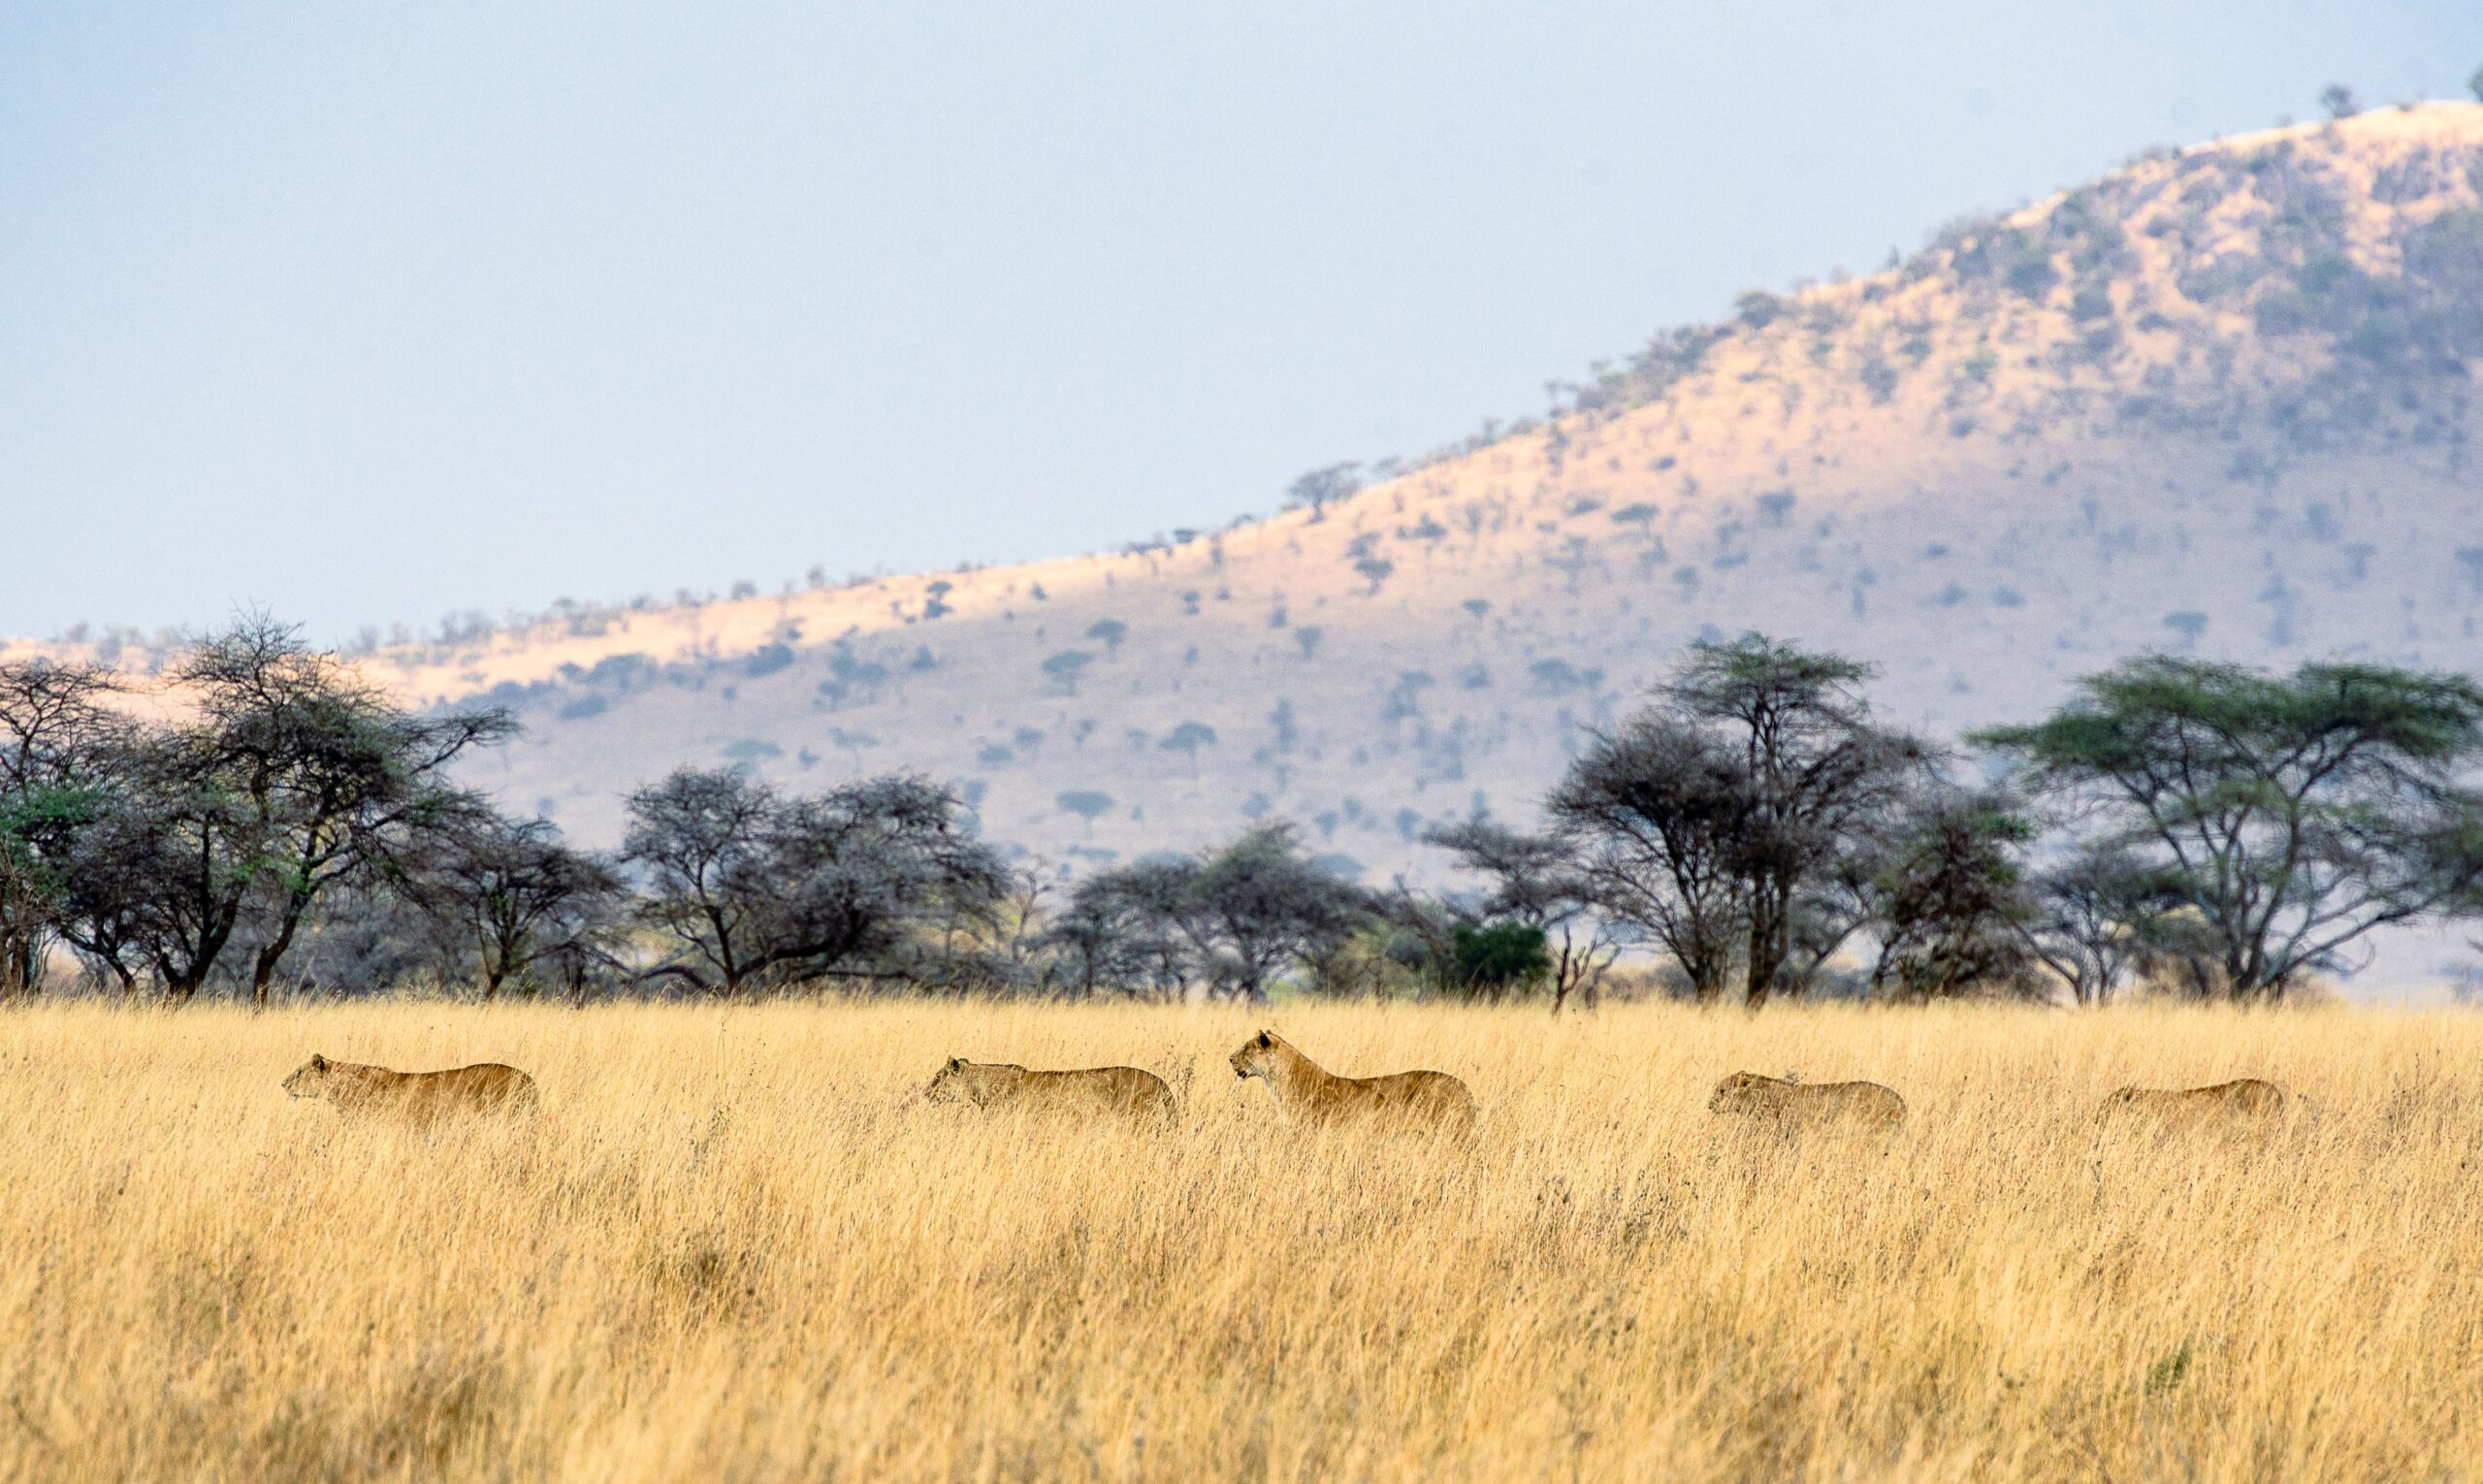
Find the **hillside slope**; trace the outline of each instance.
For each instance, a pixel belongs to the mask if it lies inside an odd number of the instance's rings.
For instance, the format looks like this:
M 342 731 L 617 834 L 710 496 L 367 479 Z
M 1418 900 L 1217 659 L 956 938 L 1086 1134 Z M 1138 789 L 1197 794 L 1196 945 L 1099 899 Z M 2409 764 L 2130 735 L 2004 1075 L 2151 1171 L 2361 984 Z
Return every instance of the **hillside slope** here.
M 1378 877 L 1424 866 L 1419 828 L 1483 808 L 1524 818 L 1587 729 L 1624 710 L 1693 636 L 1755 628 L 1877 661 L 1890 716 L 1945 732 L 2047 707 L 2074 677 L 2139 648 L 2171 647 L 2279 665 L 2334 654 L 2483 669 L 2483 514 L 2476 509 L 2474 362 L 2483 356 L 2483 107 L 2437 104 L 2222 141 L 2130 167 L 2003 219 L 1951 228 L 1917 258 L 1871 276 L 1745 302 L 1733 322 L 1667 336 L 1577 394 L 1560 417 L 1382 482 L 1348 500 L 1117 555 L 872 581 L 708 604 L 572 610 L 523 629 L 373 654 L 372 673 L 424 704 L 490 695 L 515 707 L 529 730 L 477 778 L 593 842 L 618 838 L 622 791 L 682 761 L 742 761 L 794 788 L 913 768 L 964 785 L 991 834 L 1071 872 L 1081 864 L 1204 842 L 1274 811 Z

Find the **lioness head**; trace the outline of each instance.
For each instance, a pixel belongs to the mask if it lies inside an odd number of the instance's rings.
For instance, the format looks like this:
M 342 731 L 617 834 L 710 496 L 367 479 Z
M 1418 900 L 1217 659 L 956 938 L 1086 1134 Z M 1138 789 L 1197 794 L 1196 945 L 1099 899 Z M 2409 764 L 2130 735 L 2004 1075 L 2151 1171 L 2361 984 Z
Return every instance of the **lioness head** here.
M 1253 1076 L 1264 1076 L 1274 1054 L 1277 1043 L 1271 1032 L 1263 1029 L 1231 1056 L 1230 1062 L 1238 1079 L 1244 1080 Z
M 323 1054 L 315 1054 L 287 1078 L 282 1085 L 289 1095 L 298 1098 L 315 1098 L 324 1094 L 330 1064 Z
M 1723 1113 L 1759 1092 L 1772 1081 L 1760 1075 L 1747 1072 L 1736 1072 L 1724 1079 L 1716 1087 L 1708 1105 L 1711 1112 Z
M 958 1101 L 964 1094 L 963 1084 L 967 1064 L 963 1058 L 951 1057 L 923 1089 L 921 1096 L 925 1101 L 946 1103 Z

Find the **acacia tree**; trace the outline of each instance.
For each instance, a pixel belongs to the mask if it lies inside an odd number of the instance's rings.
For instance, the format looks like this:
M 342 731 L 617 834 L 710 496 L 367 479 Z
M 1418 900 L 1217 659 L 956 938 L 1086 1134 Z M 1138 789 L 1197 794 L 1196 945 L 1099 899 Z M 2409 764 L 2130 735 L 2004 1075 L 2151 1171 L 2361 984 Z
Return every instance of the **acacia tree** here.
M 119 688 L 110 672 L 96 667 L 36 661 L 0 663 L 0 998 L 34 990 L 40 980 L 47 947 L 59 927 L 70 856 L 80 833 L 99 809 L 111 758 L 129 728 L 109 707 L 109 699 Z
M 1178 993 L 1185 980 L 1187 944 L 1175 924 L 1188 873 L 1179 862 L 1144 861 L 1082 879 L 1038 941 L 1052 956 L 1055 979 L 1073 998 L 1091 998 L 1099 989 L 1111 987 L 1135 997 L 1168 998 Z
M 1740 949 L 1747 918 L 1748 886 L 1739 866 L 1743 834 L 1754 806 L 1738 760 L 1719 740 L 1672 716 L 1648 711 L 1630 719 L 1615 733 L 1598 738 L 1580 756 L 1547 803 L 1563 842 L 1575 851 L 1582 884 L 1608 917 L 1656 940 L 1675 959 L 1699 1003 L 1715 1003 L 1724 993 Z
M 478 807 L 446 830 L 403 877 L 408 893 L 431 917 L 449 930 L 471 964 L 484 1000 L 496 999 L 505 984 L 533 983 L 538 965 L 561 962 L 574 967 L 608 956 L 608 935 L 619 915 L 624 887 L 617 873 L 603 861 L 567 846 L 548 820 L 512 821 Z
M 1198 776 L 1198 751 L 1203 746 L 1210 746 L 1216 744 L 1217 736 L 1213 727 L 1193 720 L 1180 723 L 1157 744 L 1161 750 L 1181 752 L 1189 758 L 1193 779 Z
M 137 992 L 142 972 L 153 969 L 160 984 L 172 983 L 164 970 L 188 910 L 197 911 L 227 898 L 223 890 L 184 893 L 166 890 L 166 884 L 195 871 L 220 887 L 229 855 L 215 851 L 210 837 L 203 856 L 189 854 L 190 840 L 176 829 L 176 811 L 164 807 L 171 791 L 149 785 L 161 754 L 141 744 L 127 749 L 114 762 L 109 786 L 91 795 L 60 855 L 54 928 L 101 982 L 107 975 L 126 995 Z
M 768 826 L 782 806 L 773 789 L 738 769 L 683 769 L 629 795 L 626 805 L 629 821 L 621 855 L 645 872 L 637 912 L 641 919 L 673 939 L 692 962 L 664 964 L 650 973 L 676 975 L 703 988 L 712 984 L 727 993 L 738 992 L 759 950 L 754 939 L 759 902 L 744 888 L 765 858 Z
M 1856 689 L 1872 668 L 1834 655 L 1810 653 L 1757 633 L 1726 644 L 1697 642 L 1651 705 L 1584 752 L 1549 802 L 1554 820 L 1578 849 L 1606 912 L 1664 944 L 1703 1004 L 1720 999 L 1737 962 L 1751 1008 L 1817 969 L 1858 920 L 1836 903 L 1855 898 L 1860 883 L 1847 867 L 1877 839 L 1932 759 L 1921 743 L 1876 726 Z
M 1362 489 L 1359 463 L 1348 461 L 1307 471 L 1294 480 L 1286 492 L 1287 506 L 1307 506 L 1312 512 L 1313 523 L 1324 519 L 1326 505 L 1349 498 Z
M 1876 726 L 1857 687 L 1876 673 L 1874 667 L 1833 654 L 1809 652 L 1753 632 L 1727 644 L 1695 643 L 1676 678 L 1661 690 L 1663 707 L 1692 725 L 1707 728 L 1739 754 L 1747 812 L 1730 858 L 1744 897 L 1746 999 L 1753 1009 L 1764 1004 L 1794 955 L 1794 927 L 1803 896 L 1839 857 L 1873 833 L 1904 799 L 1931 759 L 1921 742 Z
M 2354 664 L 2306 664 L 2285 677 L 2239 665 L 2159 655 L 2137 658 L 2080 682 L 2078 696 L 2042 724 L 1990 729 L 1975 739 L 2021 764 L 2027 786 L 2096 815 L 2110 843 L 2162 868 L 2209 948 L 2226 994 L 2236 998 L 2279 998 L 2309 973 L 2349 967 L 2353 946 L 2379 926 L 2472 912 L 2483 884 L 2483 798 L 2461 780 L 2483 756 L 2483 688 L 2463 675 Z
M 1600 982 L 1621 949 L 1606 919 L 1596 911 L 1600 898 L 1596 885 L 1570 843 L 1556 835 L 1524 832 L 1479 819 L 1432 830 L 1426 842 L 1453 853 L 1461 865 L 1491 883 L 1474 912 L 1481 921 L 1467 925 L 1479 931 L 1492 922 L 1513 922 L 1533 930 L 1547 954 L 1553 1015 L 1559 1015 L 1574 994 L 1592 1008 Z
M 960 935 L 987 930 L 1016 883 L 995 850 L 972 831 L 969 811 L 953 790 L 919 777 L 897 775 L 871 779 L 790 803 L 771 831 L 765 874 L 756 881 L 767 945 L 761 971 L 803 977 L 881 978 L 921 984 L 948 984 L 955 978 Z
M 2025 915 L 2016 927 L 2029 952 L 2066 985 L 2077 1005 L 2102 1005 L 2110 1000 L 2133 972 L 2165 940 L 2164 922 L 2182 901 L 2178 877 L 2123 847 L 2082 841 L 2063 858 L 2029 879 Z
M 2033 825 L 1998 794 L 1934 786 L 1915 800 L 1870 876 L 1870 929 L 1879 941 L 1868 982 L 1872 993 L 1924 999 L 1992 988 L 2027 990 L 2029 951 L 2019 929 L 2029 914 L 2019 852 L 2033 836 Z
M 1081 819 L 1090 836 L 1094 821 L 1113 808 L 1114 803 L 1113 796 L 1103 791 L 1091 790 L 1064 790 L 1056 795 L 1055 803 L 1057 807 Z
M 249 974 L 254 1005 L 265 1006 L 274 975 L 317 898 L 414 834 L 442 825 L 465 797 L 447 779 L 448 766 L 470 747 L 502 741 L 516 727 L 500 709 L 424 718 L 398 708 L 331 655 L 309 649 L 296 628 L 251 615 L 200 642 L 174 671 L 178 693 L 195 701 L 196 717 L 153 744 L 161 756 L 149 772 L 166 789 L 176 829 L 187 824 L 206 861 L 167 886 L 208 895 L 194 913 L 174 909 L 172 919 L 193 918 L 196 931 L 171 935 L 185 948 L 165 983 L 176 998 L 186 999 L 199 988 L 245 909 L 264 922 Z
M 64 848 L 62 933 L 86 956 L 134 987 L 136 963 L 146 963 L 173 1002 L 187 1002 L 208 982 L 237 939 L 250 943 L 253 1003 L 265 1005 L 274 977 L 318 901 L 340 885 L 372 872 L 382 858 L 439 823 L 464 798 L 445 774 L 459 755 L 514 729 L 501 711 L 423 718 L 395 707 L 332 655 L 312 651 L 290 627 L 252 615 L 196 644 L 173 669 L 171 694 L 184 713 L 172 725 L 122 729 L 89 790 L 74 837 Z
M 1182 982 L 1203 979 L 1216 991 L 1256 1003 L 1266 1000 L 1268 984 L 1287 970 L 1327 959 L 1375 919 L 1370 894 L 1302 853 L 1295 825 L 1278 820 L 1256 826 L 1223 848 L 1201 855 L 1145 860 L 1087 879 L 1073 895 L 1069 916 L 1085 930 L 1110 921 L 1125 937 L 1118 946 L 1100 950 L 1107 961 L 1157 966 Z
M 968 919 L 986 919 L 1014 884 L 995 852 L 967 829 L 965 807 L 952 791 L 918 778 L 896 776 L 865 780 L 809 798 L 787 799 L 739 772 L 685 769 L 631 796 L 624 855 L 648 873 L 640 917 L 675 939 L 678 952 L 649 974 L 675 976 L 697 987 L 730 995 L 766 984 L 822 977 L 922 980 L 919 937 L 929 932 L 951 933 Z

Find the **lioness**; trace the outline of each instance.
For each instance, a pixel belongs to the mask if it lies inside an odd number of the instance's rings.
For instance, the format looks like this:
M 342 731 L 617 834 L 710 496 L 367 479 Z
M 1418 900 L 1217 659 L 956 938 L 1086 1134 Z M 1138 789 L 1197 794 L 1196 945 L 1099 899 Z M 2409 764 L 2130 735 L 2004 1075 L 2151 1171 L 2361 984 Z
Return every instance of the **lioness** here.
M 2271 1118 L 2282 1113 L 2288 1095 L 2274 1083 L 2256 1079 L 2241 1079 L 2222 1083 L 2184 1089 L 2166 1089 L 2124 1086 L 2107 1096 L 2100 1111 L 2105 1117 L 2119 1114 L 2145 1115 L 2169 1122 L 2201 1122 L 2219 1119 L 2253 1120 Z
M 538 1108 L 538 1090 L 529 1075 L 503 1064 L 487 1063 L 427 1073 L 402 1073 L 378 1067 L 335 1061 L 316 1053 L 285 1081 L 282 1087 L 295 1098 L 327 1098 L 346 1118 L 391 1114 L 424 1124 L 443 1115 L 465 1113 L 532 1113 Z
M 1169 1118 L 1177 1112 L 1174 1094 L 1164 1080 L 1143 1069 L 1121 1066 L 1061 1071 L 1033 1071 L 1016 1064 L 984 1064 L 951 1057 L 921 1092 L 924 1100 L 935 1102 L 966 1101 L 978 1107 L 1145 1115 Z
M 1786 1123 L 1846 1120 L 1890 1125 L 1903 1121 L 1905 1102 L 1893 1089 L 1871 1081 L 1805 1083 L 1739 1071 L 1721 1081 L 1707 1105 L 1712 1112 Z
M 1263 1029 L 1229 1058 L 1238 1079 L 1263 1078 L 1278 1103 L 1291 1116 L 1308 1122 L 1333 1122 L 1361 1117 L 1389 1117 L 1463 1130 L 1472 1124 L 1476 1106 L 1468 1087 L 1453 1076 L 1435 1071 L 1420 1070 L 1370 1078 L 1348 1078 L 1330 1074 L 1275 1034 Z

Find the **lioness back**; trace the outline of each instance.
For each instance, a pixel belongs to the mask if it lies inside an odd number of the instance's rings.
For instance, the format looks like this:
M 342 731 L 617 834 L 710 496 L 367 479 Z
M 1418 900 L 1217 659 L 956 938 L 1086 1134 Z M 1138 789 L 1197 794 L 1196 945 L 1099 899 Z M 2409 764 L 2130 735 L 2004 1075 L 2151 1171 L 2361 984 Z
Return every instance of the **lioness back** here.
M 1175 1095 L 1162 1078 L 1143 1069 L 1123 1065 L 1087 1069 L 1027 1072 L 1018 1098 L 1032 1105 L 1096 1109 L 1123 1114 L 1172 1116 L 1176 1111 Z
M 1438 1071 L 1419 1070 L 1362 1079 L 1338 1078 L 1323 1098 L 1314 1094 L 1314 1104 L 1325 1116 L 1394 1115 L 1454 1127 L 1469 1125 L 1475 1116 L 1476 1103 L 1468 1087 L 1459 1078 Z
M 1054 1071 L 1032 1070 L 1013 1064 L 985 1064 L 952 1057 L 924 1089 L 923 1096 L 933 1102 L 965 1101 L 979 1107 L 1170 1117 L 1177 1111 L 1174 1094 L 1164 1080 L 1143 1069 L 1121 1066 Z
M 284 1083 L 287 1091 L 298 1097 L 324 1097 L 347 1116 L 396 1116 L 419 1122 L 464 1113 L 532 1113 L 539 1107 L 539 1091 L 532 1078 L 516 1068 L 494 1062 L 432 1072 L 404 1073 L 379 1067 L 333 1061 L 316 1055 Z
M 1850 1121 L 1857 1124 L 1893 1125 L 1902 1122 L 1907 1109 L 1903 1099 L 1890 1087 L 1865 1081 L 1820 1083 L 1799 1082 L 1742 1071 L 1723 1080 L 1710 1097 L 1710 1111 L 1779 1123 Z
M 2121 1114 L 2144 1115 L 2167 1121 L 2249 1120 L 2271 1118 L 2283 1113 L 2288 1096 L 2277 1084 L 2258 1079 L 2242 1079 L 2221 1083 L 2190 1088 L 2156 1088 L 2124 1086 L 2106 1097 L 2101 1112 L 2106 1115 Z

